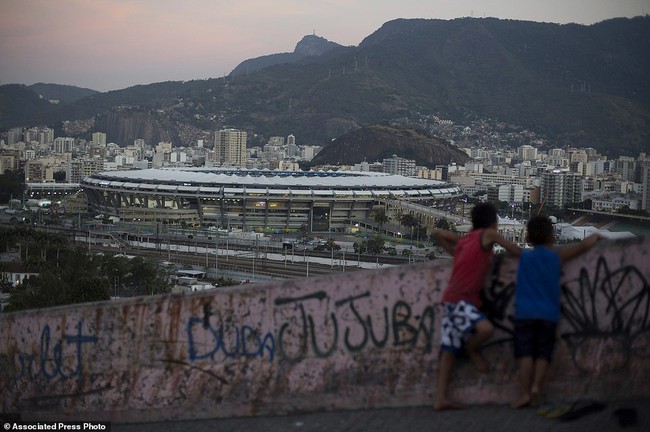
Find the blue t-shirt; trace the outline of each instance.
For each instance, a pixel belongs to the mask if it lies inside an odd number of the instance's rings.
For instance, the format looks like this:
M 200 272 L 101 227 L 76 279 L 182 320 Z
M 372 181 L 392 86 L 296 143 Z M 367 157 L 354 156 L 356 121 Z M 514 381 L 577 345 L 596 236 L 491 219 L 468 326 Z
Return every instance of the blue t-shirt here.
M 559 322 L 560 312 L 560 283 L 561 267 L 559 255 L 555 250 L 542 246 L 537 246 L 532 250 L 522 251 L 517 272 L 517 281 L 515 295 L 515 319 L 540 319 L 555 322 Z

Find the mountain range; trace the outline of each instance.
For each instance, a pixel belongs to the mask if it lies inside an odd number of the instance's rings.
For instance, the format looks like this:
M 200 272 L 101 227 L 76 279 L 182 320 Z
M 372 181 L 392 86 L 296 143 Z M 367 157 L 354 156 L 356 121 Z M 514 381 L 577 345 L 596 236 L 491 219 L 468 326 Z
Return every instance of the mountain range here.
M 467 18 L 451 20 L 403 19 L 389 21 L 355 47 L 344 47 L 314 35 L 304 37 L 292 53 L 270 55 L 244 61 L 227 76 L 217 79 L 157 83 L 69 99 L 59 95 L 57 104 L 50 103 L 42 90 L 19 85 L 0 86 L 0 128 L 43 124 L 55 127 L 58 135 L 89 137 L 96 130 L 107 132 L 108 140 L 126 146 L 139 137 L 152 144 L 168 139 L 178 146 L 195 144 L 197 139 L 211 140 L 215 130 L 230 126 L 251 131 L 253 145 L 264 143 L 269 136 L 295 134 L 298 144 L 328 145 L 334 138 L 363 127 L 403 119 L 415 121 L 435 115 L 463 126 L 476 119 L 505 123 L 534 132 L 550 147 L 569 145 L 592 147 L 609 156 L 636 155 L 650 150 L 650 16 L 631 18 L 618 18 L 591 25 L 541 23 L 487 18 Z

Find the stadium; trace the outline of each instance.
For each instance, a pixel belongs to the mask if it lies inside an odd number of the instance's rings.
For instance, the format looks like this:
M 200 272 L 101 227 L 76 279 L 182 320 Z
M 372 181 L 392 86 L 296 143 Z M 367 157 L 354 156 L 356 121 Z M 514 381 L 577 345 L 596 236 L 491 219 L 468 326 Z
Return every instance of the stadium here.
M 124 222 L 150 224 L 155 223 L 214 226 L 246 230 L 263 229 L 307 229 L 313 232 L 340 231 L 355 221 L 369 218 L 373 207 L 387 200 L 400 200 L 426 202 L 460 195 L 460 189 L 445 182 L 369 172 L 298 171 L 256 170 L 216 168 L 167 168 L 123 171 L 112 171 L 97 173 L 85 178 L 81 184 L 87 195 L 92 211 L 121 218 Z

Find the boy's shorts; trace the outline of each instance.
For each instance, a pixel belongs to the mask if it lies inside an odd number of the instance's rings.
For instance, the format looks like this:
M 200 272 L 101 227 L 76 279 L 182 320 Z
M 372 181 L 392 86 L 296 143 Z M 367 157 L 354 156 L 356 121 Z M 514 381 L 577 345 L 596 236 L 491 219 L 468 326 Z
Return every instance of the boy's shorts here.
M 458 356 L 462 351 L 463 345 L 474 330 L 478 322 L 487 319 L 475 306 L 468 302 L 463 301 L 456 303 L 443 303 L 443 315 L 441 325 L 441 351 L 448 351 Z
M 514 350 L 515 358 L 528 357 L 535 359 L 542 358 L 550 362 L 553 354 L 556 337 L 556 333 L 557 323 L 550 321 L 535 319 L 516 319 L 514 322 Z

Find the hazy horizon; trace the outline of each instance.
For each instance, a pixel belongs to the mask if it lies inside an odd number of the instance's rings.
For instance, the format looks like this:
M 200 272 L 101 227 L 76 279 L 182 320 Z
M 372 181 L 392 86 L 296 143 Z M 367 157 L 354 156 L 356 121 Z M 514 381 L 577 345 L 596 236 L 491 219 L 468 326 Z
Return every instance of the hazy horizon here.
M 318 1 L 278 0 L 271 2 L 259 0 L 228 2 L 221 0 L 187 0 L 183 2 L 159 0 L 4 0 L 0 4 L 2 23 L 0 30 L 0 84 L 21 84 L 48 83 L 70 85 L 101 91 L 107 91 L 156 82 L 216 78 L 226 75 L 244 60 L 274 53 L 291 52 L 302 37 L 312 33 L 342 45 L 356 45 L 388 21 L 401 18 L 453 19 L 463 17 L 489 17 L 563 24 L 575 23 L 588 25 L 611 18 L 640 16 L 650 11 L 650 0 L 550 0 L 543 2 L 532 0 L 455 1 L 451 0 L 403 0 L 397 3 L 390 0 L 326 0 Z

